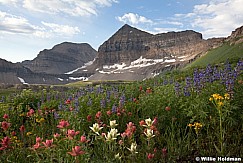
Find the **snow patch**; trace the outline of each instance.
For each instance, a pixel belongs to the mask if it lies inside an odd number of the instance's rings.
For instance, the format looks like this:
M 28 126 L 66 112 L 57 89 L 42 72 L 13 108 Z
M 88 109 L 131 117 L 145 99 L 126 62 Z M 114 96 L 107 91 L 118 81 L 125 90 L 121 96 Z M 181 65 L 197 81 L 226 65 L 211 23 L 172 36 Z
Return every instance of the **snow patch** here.
M 169 67 L 171 65 L 165 65 L 165 67 Z
M 103 65 L 103 69 L 117 69 L 115 68 L 120 69 L 124 69 L 122 68 L 126 66 L 126 64 L 124 63 L 120 64 L 108 65 Z
M 27 84 L 29 83 L 26 83 L 24 79 L 19 77 L 18 78 L 22 84 Z
M 86 70 L 81 70 L 84 71 L 85 71 L 85 72 L 89 70 L 84 69 Z
M 111 74 L 111 72 L 106 72 L 102 70 L 103 71 L 99 71 L 99 73 L 106 74 Z
M 58 79 L 58 80 L 63 81 L 65 79 L 59 78 Z
M 66 74 L 73 74 L 73 73 L 78 71 L 78 70 L 86 68 L 88 66 L 92 65 L 94 63 L 95 59 L 92 61 L 90 61 L 86 63 L 84 63 L 84 66 L 78 68 L 69 72 L 64 73 Z
M 188 56 L 181 56 L 177 58 L 181 59 L 179 58 L 184 58 Z
M 168 60 L 166 58 L 165 62 L 176 62 L 176 59 L 172 59 Z
M 70 80 L 86 80 L 87 77 L 69 77 Z

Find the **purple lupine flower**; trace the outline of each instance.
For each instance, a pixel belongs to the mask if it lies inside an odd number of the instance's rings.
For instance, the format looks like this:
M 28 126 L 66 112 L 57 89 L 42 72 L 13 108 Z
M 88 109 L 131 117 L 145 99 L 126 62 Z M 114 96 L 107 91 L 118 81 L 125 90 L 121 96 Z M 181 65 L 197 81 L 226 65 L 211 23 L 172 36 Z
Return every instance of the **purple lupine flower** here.
M 116 105 L 114 103 L 111 110 L 113 112 L 111 113 L 116 113 L 117 109 Z
M 124 105 L 125 101 L 125 95 L 123 94 L 120 98 L 119 102 L 119 106 L 121 109 Z
M 168 83 L 173 84 L 174 82 L 173 78 L 172 77 L 169 81 L 171 81 Z
M 0 102 L 5 102 L 5 96 L 2 96 L 2 100 L 1 98 Z
M 105 108 L 106 106 L 106 100 L 105 99 L 101 99 L 100 102 L 101 108 Z
M 92 98 L 90 96 L 89 99 L 87 103 L 88 106 L 91 106 L 92 104 Z
M 179 96 L 180 94 L 180 88 L 181 90 L 180 85 L 177 81 L 174 86 L 175 94 Z
M 187 87 L 186 85 L 184 88 L 184 96 L 190 96 L 191 95 L 189 89 L 188 85 Z
M 56 112 L 54 112 L 54 119 L 60 119 L 60 115 Z
M 110 99 L 111 93 L 108 89 L 106 92 L 106 98 L 109 99 Z
M 197 93 L 200 91 L 201 87 L 201 80 L 200 82 L 201 79 L 197 69 L 194 71 L 193 80 L 193 84 L 195 89 Z
M 167 85 L 168 83 L 169 82 L 165 79 L 163 82 L 163 85 Z

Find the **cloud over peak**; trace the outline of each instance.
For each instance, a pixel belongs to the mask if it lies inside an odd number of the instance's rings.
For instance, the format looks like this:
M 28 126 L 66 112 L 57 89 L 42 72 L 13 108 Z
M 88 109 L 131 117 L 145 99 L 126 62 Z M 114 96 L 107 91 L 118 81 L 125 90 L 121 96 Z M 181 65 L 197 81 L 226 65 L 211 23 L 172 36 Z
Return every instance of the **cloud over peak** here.
M 122 16 L 117 17 L 117 21 L 118 20 L 121 22 L 125 23 L 129 23 L 133 25 L 142 24 L 153 24 L 153 21 L 143 16 L 138 15 L 138 14 L 131 13 L 127 13 Z

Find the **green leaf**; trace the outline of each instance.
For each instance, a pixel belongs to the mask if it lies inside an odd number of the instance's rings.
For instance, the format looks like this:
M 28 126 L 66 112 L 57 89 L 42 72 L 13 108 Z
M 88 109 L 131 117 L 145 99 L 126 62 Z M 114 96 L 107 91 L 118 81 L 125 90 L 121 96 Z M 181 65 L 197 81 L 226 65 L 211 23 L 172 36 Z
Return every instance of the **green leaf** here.
M 216 150 L 219 154 L 221 153 L 220 149 L 214 144 L 214 146 Z

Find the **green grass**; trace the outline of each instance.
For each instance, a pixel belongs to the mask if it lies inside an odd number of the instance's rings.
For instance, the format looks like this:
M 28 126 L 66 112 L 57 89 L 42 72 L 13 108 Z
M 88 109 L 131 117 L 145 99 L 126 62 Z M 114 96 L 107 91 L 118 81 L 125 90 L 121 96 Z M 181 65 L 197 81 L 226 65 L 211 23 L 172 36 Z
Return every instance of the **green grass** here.
M 231 63 L 235 63 L 236 62 L 241 58 L 243 58 L 243 43 L 230 45 L 229 43 L 224 43 L 223 45 L 217 48 L 210 50 L 206 55 L 201 57 L 195 61 L 185 67 L 184 70 L 189 68 L 200 67 L 205 67 L 209 64 L 213 65 L 214 64 L 218 64 L 223 63 L 228 59 Z
M 133 81 L 128 81 L 112 80 L 105 80 L 101 81 L 81 81 L 70 83 L 69 83 L 63 86 L 74 87 L 83 87 L 89 85 L 93 85 L 108 84 L 121 84 L 130 83 Z
M 11 95 L 9 94 L 14 93 L 21 92 L 19 91 L 15 88 L 9 88 L 7 89 L 0 89 L 0 97 L 2 96 Z

